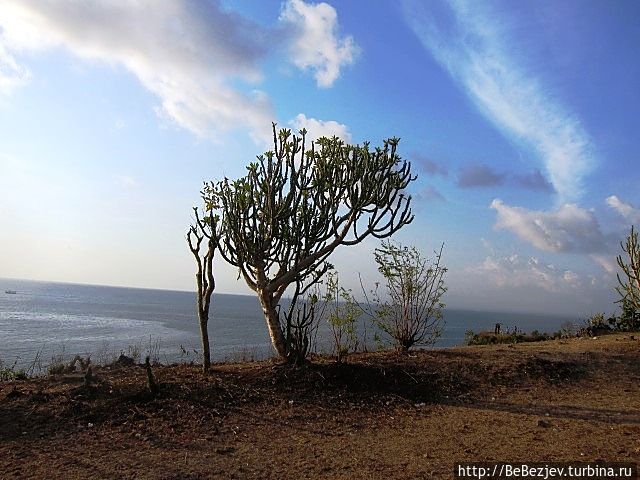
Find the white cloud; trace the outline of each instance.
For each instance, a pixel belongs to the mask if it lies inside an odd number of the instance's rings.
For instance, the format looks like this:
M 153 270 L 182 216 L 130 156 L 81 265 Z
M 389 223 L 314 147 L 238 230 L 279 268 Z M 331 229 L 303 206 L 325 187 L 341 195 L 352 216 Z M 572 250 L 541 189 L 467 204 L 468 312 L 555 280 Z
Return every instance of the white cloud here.
M 310 141 L 314 141 L 319 138 L 324 136 L 329 137 L 335 136 L 340 138 L 345 142 L 350 143 L 352 138 L 347 126 L 332 120 L 324 121 L 313 118 L 308 118 L 303 113 L 297 115 L 294 119 L 289 122 L 292 127 L 297 131 L 301 130 L 303 128 L 307 130 L 307 137 Z
M 353 63 L 359 50 L 351 36 L 339 37 L 338 32 L 338 23 L 336 10 L 327 3 L 310 4 L 300 0 L 288 0 L 284 6 L 280 16 L 280 20 L 296 29 L 297 33 L 290 47 L 291 60 L 299 69 L 312 71 L 319 87 L 330 87 L 339 76 L 341 67 Z
M 438 18 L 440 3 L 412 1 L 405 1 L 405 17 L 425 47 L 434 57 L 460 84 L 482 114 L 507 136 L 533 149 L 541 159 L 551 183 L 563 201 L 575 199 L 581 194 L 581 178 L 590 171 L 594 163 L 591 141 L 576 115 L 572 113 L 544 86 L 542 78 L 526 68 L 521 55 L 517 57 L 517 46 L 507 34 L 507 18 L 499 17 L 496 12 L 484 12 L 481 3 L 462 0 L 449 2 L 445 8 L 451 14 L 450 18 Z
M 496 198 L 491 204 L 491 208 L 497 211 L 498 216 L 496 224 L 496 228 L 506 229 L 517 235 L 521 239 L 541 250 L 551 252 L 565 252 L 599 254 L 607 250 L 608 240 L 602 232 L 599 224 L 593 212 L 572 204 L 565 204 L 554 210 L 548 212 L 510 206 Z
M 614 209 L 614 210 L 626 220 L 634 224 L 640 223 L 640 209 L 635 208 L 634 206 L 628 203 L 621 201 L 617 196 L 613 195 L 607 198 L 606 201 L 607 205 Z
M 557 269 L 553 264 L 546 263 L 535 257 L 523 258 L 516 254 L 502 257 L 488 256 L 481 264 L 469 269 L 471 273 L 481 275 L 497 287 L 538 287 L 551 292 L 556 292 L 560 290 L 575 289 L 582 286 L 583 282 L 578 274 L 570 270 Z
M 261 78 L 257 63 L 265 54 L 260 28 L 242 17 L 226 11 L 216 2 L 158 2 L 151 0 L 114 2 L 103 0 L 89 2 L 32 0 L 0 1 L 0 27 L 2 31 L 0 55 L 1 70 L 0 83 L 11 86 L 19 79 L 24 79 L 25 73 L 7 52 L 62 48 L 83 59 L 101 61 L 116 66 L 123 66 L 135 75 L 144 86 L 160 98 L 158 112 L 200 136 L 214 137 L 230 128 L 247 125 L 257 136 L 268 129 L 274 115 L 269 101 L 258 93 L 244 93 L 237 88 L 237 80 L 250 84 Z M 12 77 L 5 74 L 8 65 Z
M 2 38 L 0 35 L 0 95 L 9 95 L 17 88 L 27 83 L 30 77 L 29 71 L 24 67 L 19 65 L 14 58 L 3 45 Z

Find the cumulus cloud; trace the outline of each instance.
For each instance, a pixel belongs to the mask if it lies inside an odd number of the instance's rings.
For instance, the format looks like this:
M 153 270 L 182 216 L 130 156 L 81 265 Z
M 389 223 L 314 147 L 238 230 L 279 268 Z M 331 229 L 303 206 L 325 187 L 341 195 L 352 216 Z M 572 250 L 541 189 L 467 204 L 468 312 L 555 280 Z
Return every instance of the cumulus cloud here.
M 578 274 L 570 270 L 556 268 L 553 264 L 545 262 L 535 257 L 524 258 L 515 254 L 508 256 L 487 256 L 481 264 L 470 268 L 471 273 L 480 274 L 497 287 L 538 287 L 551 292 L 558 292 L 559 290 L 574 289 L 581 287 L 584 283 Z
M 593 212 L 572 204 L 565 204 L 555 210 L 546 212 L 511 206 L 507 205 L 499 199 L 494 199 L 490 206 L 497 212 L 496 228 L 509 230 L 521 239 L 541 250 L 551 252 L 565 252 L 597 254 L 608 250 L 609 240 L 602 232 L 599 224 Z
M 606 201 L 607 205 L 613 209 L 621 216 L 626 220 L 630 222 L 635 224 L 640 223 L 640 209 L 636 208 L 632 205 L 621 200 L 617 196 L 614 195 L 607 197 Z
M 332 120 L 324 121 L 308 117 L 302 113 L 297 115 L 294 119 L 289 122 L 292 127 L 298 131 L 304 128 L 307 130 L 307 138 L 312 141 L 324 136 L 327 137 L 331 137 L 335 136 L 340 138 L 345 142 L 350 143 L 352 138 L 347 126 Z
M 444 3 L 405 0 L 405 18 L 424 46 L 461 86 L 483 115 L 508 137 L 533 150 L 542 161 L 551 183 L 563 201 L 577 199 L 581 193 L 581 178 L 591 170 L 595 162 L 590 138 L 583 128 L 580 121 L 544 84 L 543 78 L 527 67 L 523 53 L 517 51 L 517 45 L 508 35 L 509 21 L 494 11 L 487 11 L 486 4 L 465 0 Z
M 170 2 L 138 1 L 111 2 L 106 0 L 87 2 L 32 0 L 9 1 L 0 3 L 0 19 L 5 47 L 18 50 L 62 48 L 83 59 L 96 60 L 124 67 L 136 76 L 143 85 L 160 98 L 159 113 L 201 136 L 211 136 L 232 127 L 247 126 L 257 132 L 266 129 L 273 118 L 272 107 L 263 95 L 256 93 L 243 93 L 229 84 L 229 79 L 238 79 L 249 84 L 261 78 L 256 62 L 265 55 L 260 28 L 240 16 L 226 11 L 216 2 Z
M 496 186 L 504 184 L 506 178 L 505 174 L 497 172 L 491 167 L 487 165 L 473 164 L 462 167 L 458 173 L 457 184 L 461 188 L 484 187 Z
M 308 4 L 301 0 L 290 0 L 284 5 L 279 19 L 297 31 L 290 46 L 291 60 L 299 69 L 312 71 L 318 86 L 326 88 L 331 86 L 339 76 L 341 67 L 353 63 L 359 50 L 351 36 L 340 37 L 338 33 L 338 22 L 336 10 L 328 3 Z
M 202 2 L 193 0 L 162 2 L 150 0 L 112 2 L 108 0 L 81 2 L 69 0 L 1 0 L 0 8 L 0 93 L 9 93 L 29 78 L 29 71 L 16 62 L 17 54 L 23 52 L 62 49 L 84 60 L 99 61 L 128 70 L 149 90 L 159 98 L 158 114 L 202 137 L 216 138 L 230 128 L 248 127 L 257 141 L 269 138 L 270 124 L 276 118 L 268 96 L 255 87 L 262 77 L 260 62 L 270 53 L 266 48 L 280 49 L 283 41 L 289 42 L 293 63 L 300 68 L 312 70 L 321 87 L 328 87 L 339 77 L 341 67 L 353 61 L 357 48 L 351 37 L 339 38 L 337 14 L 334 8 L 326 4 L 307 4 L 301 0 L 290 0 L 284 5 L 278 29 L 268 30 L 243 17 L 224 8 L 219 1 Z

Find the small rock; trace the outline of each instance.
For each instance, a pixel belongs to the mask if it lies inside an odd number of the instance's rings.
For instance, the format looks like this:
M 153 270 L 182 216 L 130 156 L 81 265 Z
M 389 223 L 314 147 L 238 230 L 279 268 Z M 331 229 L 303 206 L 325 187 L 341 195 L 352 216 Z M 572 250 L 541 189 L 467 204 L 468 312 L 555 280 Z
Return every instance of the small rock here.
M 553 425 L 551 423 L 545 420 L 541 419 L 539 419 L 537 423 L 537 426 L 543 428 L 549 428 Z

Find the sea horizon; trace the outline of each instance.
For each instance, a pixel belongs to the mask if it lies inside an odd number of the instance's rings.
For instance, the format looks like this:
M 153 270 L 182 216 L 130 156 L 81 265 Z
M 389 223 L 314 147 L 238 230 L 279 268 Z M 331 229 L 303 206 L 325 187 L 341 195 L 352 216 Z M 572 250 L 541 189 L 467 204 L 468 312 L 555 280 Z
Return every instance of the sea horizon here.
M 71 358 L 75 355 L 90 356 L 98 363 L 106 363 L 121 354 L 149 355 L 164 363 L 199 361 L 200 339 L 194 292 L 190 291 L 0 278 L 0 359 L 6 364 L 29 365 L 38 356 L 44 365 L 54 361 Z M 209 330 L 213 361 L 265 359 L 274 355 L 257 297 L 250 295 L 217 292 L 213 296 Z M 491 330 L 499 322 L 503 329 L 526 331 L 555 332 L 566 322 L 578 323 L 579 319 L 562 315 L 461 309 L 447 307 L 444 311 L 445 326 L 442 334 L 431 347 L 439 348 L 463 345 L 466 330 Z M 329 324 L 321 321 L 318 328 L 317 347 L 320 353 L 331 353 Z M 363 319 L 359 327 L 361 346 L 365 344 L 370 351 L 379 347 L 373 341 L 373 326 Z M 8 289 L 17 293 L 7 294 Z

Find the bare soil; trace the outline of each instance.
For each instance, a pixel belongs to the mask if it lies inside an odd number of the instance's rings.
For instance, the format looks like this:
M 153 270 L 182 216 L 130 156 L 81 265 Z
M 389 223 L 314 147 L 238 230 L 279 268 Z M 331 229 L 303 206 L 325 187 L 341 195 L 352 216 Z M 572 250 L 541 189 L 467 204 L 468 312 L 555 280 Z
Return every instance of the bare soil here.
M 416 352 L 406 358 L 389 352 L 352 355 L 341 366 L 323 357 L 298 370 L 272 362 L 216 365 L 207 376 L 193 365 L 156 366 L 153 370 L 161 391 L 154 397 L 148 392 L 143 366 L 99 368 L 96 383 L 86 388 L 81 375 L 65 375 L 0 383 L 0 478 L 73 479 L 79 478 L 160 479 L 258 478 L 263 479 L 389 479 L 452 478 L 455 461 L 640 461 L 640 335 L 622 334 L 529 344 L 480 346 Z

